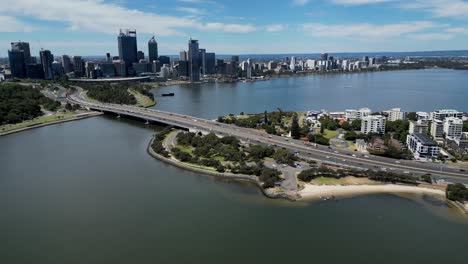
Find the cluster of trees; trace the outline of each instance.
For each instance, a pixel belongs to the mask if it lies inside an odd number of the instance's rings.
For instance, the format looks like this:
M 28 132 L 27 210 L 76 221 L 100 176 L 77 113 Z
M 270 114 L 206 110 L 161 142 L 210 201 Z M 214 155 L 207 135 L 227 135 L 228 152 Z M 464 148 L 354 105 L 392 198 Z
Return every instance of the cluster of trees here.
M 334 131 L 338 129 L 338 128 L 342 128 L 343 130 L 350 131 L 360 130 L 361 128 L 361 120 L 356 119 L 351 122 L 347 121 L 345 121 L 341 125 L 337 119 L 333 119 L 327 116 L 322 116 L 319 120 L 323 129 L 326 129 Z
M 408 134 L 409 126 L 409 121 L 407 120 L 398 120 L 394 121 L 387 121 L 386 124 L 386 135 L 383 136 L 385 140 L 385 136 L 389 137 L 393 137 L 395 139 L 400 141 L 401 142 L 406 142 L 406 138 Z
M 71 104 L 67 102 L 65 106 L 65 109 L 68 111 L 75 111 L 81 108 L 81 106 L 77 104 Z
M 276 150 L 272 157 L 277 163 L 282 164 L 286 164 L 292 166 L 294 166 L 296 160 L 297 161 L 298 160 L 297 156 L 296 156 L 287 150 L 283 149 L 279 149 L 277 150 Z
M 326 146 L 330 145 L 330 140 L 322 135 L 320 134 L 309 134 L 308 138 L 309 140 L 309 142 L 316 143 L 322 145 L 326 145 Z
M 468 132 L 468 120 L 465 120 L 463 123 L 463 132 Z
M 162 142 L 165 139 L 166 135 L 170 133 L 172 128 L 168 127 L 155 135 L 154 138 L 153 142 L 151 146 L 154 151 L 164 157 L 169 158 L 169 152 L 163 147 Z
M 468 190 L 465 185 L 464 185 L 460 183 L 455 183 L 457 184 L 450 184 L 447 186 L 446 193 L 446 197 L 451 200 L 463 202 L 468 201 Z
M 189 132 L 187 133 L 179 133 L 177 136 L 177 141 L 179 145 L 184 146 L 191 146 L 195 148 L 193 154 L 200 157 L 207 158 L 221 157 L 228 161 L 239 162 L 244 159 L 245 155 L 240 149 L 240 143 L 238 139 L 234 137 L 230 136 L 221 138 L 217 137 L 215 134 L 211 133 L 205 136 Z
M 133 105 L 137 103 L 136 99 L 133 95 L 128 92 L 128 84 L 122 83 L 115 84 L 105 83 L 99 83 L 95 84 L 85 84 L 81 86 L 89 92 L 87 94 L 89 97 L 104 103 L 124 104 Z
M 322 166 L 302 171 L 298 176 L 299 179 L 306 182 L 309 182 L 314 179 L 320 177 L 326 177 L 339 179 L 347 176 L 351 176 L 364 178 L 368 178 L 372 180 L 383 182 L 413 184 L 417 184 L 417 178 L 410 175 L 402 174 L 391 172 L 369 170 L 345 169 L 339 169 L 335 171 L 327 167 L 322 165 Z
M 230 168 L 232 173 L 236 174 L 255 175 L 259 177 L 259 180 L 263 182 L 263 187 L 265 189 L 274 187 L 278 183 L 284 179 L 280 178 L 281 172 L 276 169 L 268 168 L 264 166 L 263 162 L 258 162 L 254 165 L 250 166 L 244 163 L 235 166 Z
M 227 117 L 222 116 L 218 117 L 217 121 L 222 123 L 231 124 L 235 124 L 236 126 L 250 128 L 263 128 L 267 133 L 272 134 L 277 134 L 278 132 L 275 126 L 279 126 L 284 129 L 287 128 L 283 122 L 283 118 L 290 118 L 298 115 L 294 112 L 284 112 L 282 109 L 278 108 L 278 111 L 268 112 L 266 111 L 262 114 L 253 114 L 248 116 L 244 116 L 241 118 L 236 118 L 232 113 Z M 242 111 L 241 115 L 245 114 Z
M 179 146 L 186 147 L 190 146 L 194 148 L 192 154 L 184 151 L 178 148 L 173 148 L 171 153 L 177 159 L 183 162 L 192 163 L 214 168 L 219 172 L 229 171 L 236 174 L 255 175 L 264 183 L 264 188 L 269 188 L 274 186 L 277 182 L 281 180 L 279 171 L 265 167 L 261 160 L 267 157 L 271 157 L 277 160 L 278 163 L 282 163 L 289 164 L 298 158 L 286 150 L 275 150 L 270 147 L 258 145 L 253 145 L 246 149 L 247 155 L 241 147 L 240 142 L 237 138 L 230 136 L 219 138 L 213 133 L 203 136 L 203 135 L 190 132 L 184 133 L 179 133 L 176 138 Z M 226 161 L 231 162 L 226 165 L 222 164 L 217 157 L 221 157 Z M 245 162 L 251 160 L 256 165 L 249 165 Z
M 60 103 L 46 97 L 37 89 L 35 89 L 29 86 L 25 86 L 14 83 L 2 84 L 0 87 L 0 124 L 12 124 L 35 118 L 42 115 L 41 106 L 47 110 L 54 111 L 60 106 Z

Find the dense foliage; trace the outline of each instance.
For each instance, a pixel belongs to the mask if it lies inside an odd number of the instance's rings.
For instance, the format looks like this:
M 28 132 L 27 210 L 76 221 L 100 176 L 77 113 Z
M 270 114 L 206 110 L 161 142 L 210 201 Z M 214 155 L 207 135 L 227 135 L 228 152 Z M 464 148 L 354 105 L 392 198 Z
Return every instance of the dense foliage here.
M 128 84 L 124 83 L 113 84 L 107 83 L 96 83 L 92 84 L 86 84 L 81 86 L 88 91 L 87 95 L 91 98 L 99 101 L 104 103 L 125 104 L 132 105 L 137 103 L 136 99 L 133 95 L 128 92 Z
M 259 145 L 253 145 L 249 147 L 241 147 L 240 142 L 237 138 L 230 136 L 219 138 L 213 133 L 203 136 L 204 135 L 189 132 L 179 133 L 176 138 L 177 142 L 180 148 L 173 148 L 171 154 L 177 159 L 183 162 L 200 165 L 213 168 L 220 172 L 224 172 L 229 169 L 231 173 L 237 174 L 254 175 L 258 176 L 263 183 L 263 188 L 271 188 L 282 179 L 279 177 L 281 173 L 275 169 L 271 169 L 264 166 L 262 159 L 269 157 L 275 157 L 282 161 L 289 162 L 290 158 L 295 159 L 294 155 L 288 152 L 286 153 L 275 151 L 273 148 Z M 182 150 L 181 148 L 188 148 L 192 148 L 191 152 Z M 251 161 L 249 166 L 245 161 Z M 225 165 L 219 160 L 224 160 Z
M 465 185 L 464 185 L 460 183 L 455 183 L 457 184 L 450 184 L 447 186 L 446 193 L 446 197 L 451 200 L 456 201 L 465 202 L 463 201 L 468 201 L 468 190 Z
M 348 176 L 368 178 L 372 180 L 383 182 L 397 183 L 416 184 L 418 179 L 409 175 L 401 174 L 396 173 L 392 172 L 379 171 L 369 170 L 343 169 L 333 170 L 325 166 L 320 166 L 322 167 L 308 169 L 301 172 L 298 176 L 298 178 L 306 182 L 309 182 L 314 179 L 320 177 L 326 177 L 339 179 Z
M 322 145 L 330 145 L 330 140 L 322 135 L 320 134 L 311 134 L 308 136 L 309 142 L 316 143 Z
M 163 147 L 162 142 L 165 138 L 171 131 L 171 128 L 169 127 L 167 128 L 166 128 L 155 135 L 154 138 L 153 142 L 151 146 L 154 151 L 164 157 L 168 158 L 169 156 L 169 152 Z
M 60 105 L 60 103 L 46 97 L 37 89 L 31 87 L 18 84 L 2 84 L 0 87 L 0 124 L 12 124 L 35 118 L 42 115 L 41 106 L 48 110 L 53 111 L 57 109 Z
M 463 132 L 468 132 L 468 120 L 465 120 L 463 123 Z

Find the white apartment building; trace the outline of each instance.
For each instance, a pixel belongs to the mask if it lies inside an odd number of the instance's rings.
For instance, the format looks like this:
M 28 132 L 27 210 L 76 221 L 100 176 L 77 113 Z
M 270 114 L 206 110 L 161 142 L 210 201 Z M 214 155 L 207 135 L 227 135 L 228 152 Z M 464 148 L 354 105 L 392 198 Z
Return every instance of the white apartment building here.
M 401 108 L 393 108 L 393 109 L 385 111 L 386 114 L 388 114 L 388 119 L 389 121 L 404 120 L 406 117 L 406 112 L 402 111 L 401 112 Z
M 373 133 L 384 134 L 385 132 L 385 127 L 386 119 L 384 116 L 380 115 L 370 115 L 372 116 L 367 116 L 362 119 L 361 128 L 361 133 L 367 134 L 372 132 Z
M 357 119 L 363 119 L 363 118 L 368 116 L 372 113 L 371 109 L 367 108 L 362 108 L 357 111 Z
M 417 118 L 417 120 L 421 120 L 425 121 L 429 120 L 430 116 L 427 112 L 416 112 Z
M 428 123 L 427 121 L 419 120 L 417 121 L 410 121 L 409 124 L 409 134 L 417 133 L 426 134 L 427 134 L 428 128 Z
M 363 118 L 368 116 L 371 114 L 371 110 L 368 108 L 362 108 L 358 110 L 349 109 L 345 110 L 345 117 L 348 121 L 352 121 L 356 119 L 363 119 Z
M 442 109 L 444 110 L 439 110 L 430 113 L 430 119 L 433 120 L 440 120 L 442 121 L 449 117 L 453 117 L 461 119 L 463 118 L 463 112 L 451 109 Z
M 430 132 L 433 138 L 434 137 L 436 139 L 443 139 L 444 131 L 444 122 L 440 120 L 433 120 L 431 124 L 431 130 Z
M 432 140 L 425 135 L 427 134 L 415 133 L 407 136 L 407 144 L 408 148 L 413 154 L 415 159 L 428 159 L 437 158 L 438 154 L 439 154 L 440 150 L 437 144 Z
M 463 127 L 463 123 L 462 119 L 457 118 L 453 117 L 448 117 L 444 119 L 443 128 L 443 133 L 444 133 L 446 137 L 459 138 L 460 138 L 462 133 Z

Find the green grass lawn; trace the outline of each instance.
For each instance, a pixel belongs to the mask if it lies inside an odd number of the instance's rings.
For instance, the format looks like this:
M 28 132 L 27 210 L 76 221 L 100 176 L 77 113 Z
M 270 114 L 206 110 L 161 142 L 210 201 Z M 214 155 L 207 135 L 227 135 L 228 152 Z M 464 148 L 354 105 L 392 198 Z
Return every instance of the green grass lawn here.
M 176 145 L 176 147 L 180 149 L 182 152 L 186 152 L 187 153 L 192 154 L 195 148 L 191 146 L 186 146 Z
M 38 117 L 34 119 L 25 121 L 21 123 L 13 124 L 11 124 L 0 126 L 0 133 L 8 132 L 14 130 L 20 129 L 35 125 L 49 123 L 64 120 L 72 119 L 76 113 L 74 112 L 67 112 L 63 113 L 59 113 L 52 115 L 48 116 L 44 116 Z
M 138 105 L 145 108 L 153 106 L 156 104 L 155 100 L 153 100 L 149 97 L 140 93 L 137 91 L 133 90 L 129 90 L 130 93 L 134 95 L 137 101 L 137 105 Z
M 323 135 L 325 137 L 329 139 L 337 137 L 339 133 L 338 131 L 334 131 L 325 129 Z
M 313 180 L 313 183 L 320 185 L 329 185 L 340 184 L 341 182 L 341 180 L 339 179 L 324 177 L 320 177 Z

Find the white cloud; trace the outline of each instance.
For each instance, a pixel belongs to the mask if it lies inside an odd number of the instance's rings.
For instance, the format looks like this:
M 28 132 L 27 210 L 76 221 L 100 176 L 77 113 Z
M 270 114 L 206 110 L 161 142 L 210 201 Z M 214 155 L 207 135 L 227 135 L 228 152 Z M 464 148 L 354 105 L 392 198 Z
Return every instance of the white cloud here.
M 30 32 L 36 30 L 37 28 L 31 25 L 26 24 L 19 20 L 14 17 L 0 15 L 0 32 Z
M 195 15 L 201 15 L 205 13 L 205 11 L 198 8 L 186 7 L 178 7 L 175 9 L 181 12 L 187 13 Z
M 395 1 L 393 0 L 332 0 L 333 2 L 337 4 L 350 5 L 355 5 L 372 4 L 387 2 Z
M 205 23 L 195 18 L 189 18 L 161 15 L 154 13 L 150 13 L 124 7 L 101 0 L 36 0 L 4 0 L 0 13 L 29 17 L 41 20 L 63 22 L 68 23 L 70 30 L 82 30 L 112 34 L 115 34 L 119 28 L 135 28 L 141 33 L 155 33 L 160 36 L 177 35 L 184 35 L 180 29 L 209 29 L 235 33 L 251 32 L 255 29 L 250 25 L 226 24 L 213 22 L 209 23 Z
M 422 10 L 428 12 L 432 13 L 435 17 L 465 18 L 464 19 L 468 18 L 468 2 L 461 0 L 413 0 L 413 2 L 406 3 L 399 5 L 402 7 L 408 9 Z
M 295 5 L 302 6 L 306 5 L 309 1 L 310 0 L 293 0 L 293 4 Z
M 271 32 L 277 32 L 285 30 L 287 27 L 286 25 L 280 24 L 274 24 L 266 26 L 266 31 Z
M 415 33 L 438 26 L 430 21 L 419 21 L 417 22 L 377 25 L 378 24 L 343 24 L 335 25 L 312 23 L 303 25 L 302 27 L 305 32 L 313 36 L 333 38 L 340 38 L 344 37 L 349 38 L 353 38 L 365 40 L 374 40 L 397 37 L 410 33 Z
M 468 34 L 468 30 L 467 28 L 457 27 L 455 28 L 450 28 L 446 29 L 446 32 L 450 33 L 459 34 Z
M 227 32 L 234 33 L 247 33 L 251 32 L 256 31 L 256 27 L 252 25 L 248 24 L 244 25 L 238 24 L 234 24 L 214 23 L 207 23 L 199 27 L 200 29 L 207 30 L 214 30 Z
M 454 36 L 453 34 L 441 33 L 428 33 L 426 34 L 419 34 L 411 35 L 410 38 L 418 40 L 426 40 L 424 41 L 433 40 L 448 40 L 453 38 Z

